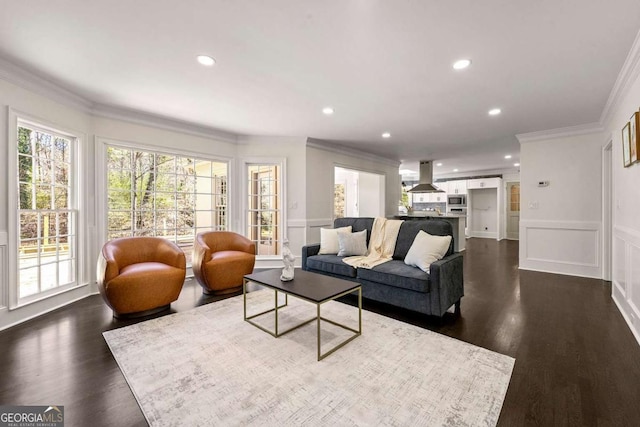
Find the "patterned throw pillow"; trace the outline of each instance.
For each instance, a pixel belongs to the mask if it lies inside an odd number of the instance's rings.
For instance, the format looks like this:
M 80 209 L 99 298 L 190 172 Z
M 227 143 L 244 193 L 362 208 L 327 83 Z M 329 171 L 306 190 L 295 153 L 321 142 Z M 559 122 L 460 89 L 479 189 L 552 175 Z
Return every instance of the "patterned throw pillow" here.
M 352 226 L 330 229 L 321 228 L 321 238 L 319 254 L 330 254 L 334 255 L 338 253 L 339 250 L 338 235 L 339 232 L 344 232 L 351 233 L 352 229 Z
M 366 255 L 367 249 L 366 242 L 367 230 L 363 230 L 359 232 L 349 233 L 344 232 L 338 233 L 339 251 L 337 255 L 340 256 L 359 256 Z

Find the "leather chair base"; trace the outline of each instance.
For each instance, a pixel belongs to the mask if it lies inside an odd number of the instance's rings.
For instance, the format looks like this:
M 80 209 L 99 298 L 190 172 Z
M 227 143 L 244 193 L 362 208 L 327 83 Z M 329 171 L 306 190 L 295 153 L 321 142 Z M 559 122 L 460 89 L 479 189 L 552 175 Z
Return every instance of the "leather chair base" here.
M 113 317 L 123 320 L 132 319 L 148 316 L 162 312 L 170 309 L 170 304 L 169 304 L 155 308 L 139 312 L 129 313 L 119 313 L 113 312 Z
M 206 295 L 215 296 L 220 295 L 224 295 L 238 292 L 242 291 L 242 285 L 241 285 L 237 287 L 236 287 L 219 290 L 212 290 L 203 288 L 203 293 Z

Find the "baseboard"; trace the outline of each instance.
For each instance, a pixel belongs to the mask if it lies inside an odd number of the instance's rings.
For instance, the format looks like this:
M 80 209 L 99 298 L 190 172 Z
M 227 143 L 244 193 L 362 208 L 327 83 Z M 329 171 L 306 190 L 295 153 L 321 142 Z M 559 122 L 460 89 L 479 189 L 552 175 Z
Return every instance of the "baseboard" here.
M 554 269 L 535 268 L 529 267 L 524 267 L 519 265 L 519 270 L 530 271 L 545 273 L 562 275 L 569 276 L 582 277 L 586 278 L 601 279 L 600 275 L 577 274 L 572 272 L 568 272 L 558 271 Z
M 6 307 L 1 309 L 0 310 L 0 331 L 4 330 L 28 321 L 46 314 L 93 295 L 93 293 L 89 292 L 85 294 L 63 302 L 40 311 L 22 317 L 17 315 L 20 309 L 13 310 L 9 311 Z M 4 317 L 10 317 L 7 323 L 4 323 Z
M 480 238 L 497 239 L 497 232 L 481 231 L 469 231 L 468 234 L 469 238 Z
M 627 324 L 632 334 L 636 340 L 640 346 L 640 331 L 636 330 L 634 325 L 627 315 L 622 303 L 618 299 L 614 292 L 612 298 L 620 313 Z

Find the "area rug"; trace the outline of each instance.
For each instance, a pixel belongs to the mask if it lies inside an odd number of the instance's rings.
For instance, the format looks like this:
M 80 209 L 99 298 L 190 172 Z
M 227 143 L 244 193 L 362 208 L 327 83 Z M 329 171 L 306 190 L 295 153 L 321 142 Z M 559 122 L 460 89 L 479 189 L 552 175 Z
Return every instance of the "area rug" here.
M 416 426 L 494 426 L 497 422 L 516 359 L 370 312 L 362 311 L 363 334 L 321 361 L 317 361 L 316 323 L 313 322 L 276 339 L 243 320 L 243 297 L 239 296 L 186 311 L 103 333 L 105 338 L 150 426 L 367 426 L 371 425 Z M 290 297 L 287 306 L 280 310 L 279 325 L 282 330 L 315 316 L 316 306 Z M 357 328 L 358 308 L 337 302 L 322 304 L 322 316 Z M 322 322 L 322 348 L 324 352 L 352 334 L 327 322 Z M 274 303 L 274 294 L 270 290 L 249 293 L 247 305 L 250 313 L 258 313 Z M 273 328 L 273 313 L 258 318 L 264 327 Z

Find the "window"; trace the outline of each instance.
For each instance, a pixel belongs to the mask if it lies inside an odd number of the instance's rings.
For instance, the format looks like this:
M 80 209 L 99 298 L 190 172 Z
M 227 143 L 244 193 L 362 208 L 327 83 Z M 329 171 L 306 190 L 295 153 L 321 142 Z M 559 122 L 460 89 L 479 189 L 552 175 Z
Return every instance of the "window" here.
M 334 184 L 334 218 L 341 218 L 345 217 L 345 184 L 339 183 Z
M 76 138 L 68 135 L 63 135 L 26 122 L 18 121 L 16 153 L 17 161 L 17 197 L 18 207 L 17 218 L 19 225 L 17 234 L 18 252 L 18 300 L 36 296 L 76 283 L 77 269 L 77 212 L 74 205 L 76 198 L 74 183 L 75 169 L 73 165 Z
M 511 186 L 510 191 L 510 199 L 509 197 L 510 211 L 513 212 L 519 212 L 520 210 L 520 188 L 519 184 L 515 184 Z
M 175 243 L 184 250 L 190 264 L 195 234 L 207 230 L 226 230 L 228 226 L 228 208 L 227 187 L 228 163 L 189 156 L 182 156 L 109 145 L 107 149 L 107 239 L 129 236 L 154 236 L 163 237 Z
M 281 199 L 280 195 L 281 175 L 280 166 L 273 164 L 247 164 L 247 180 L 248 184 L 247 193 L 248 197 L 247 204 L 247 237 L 256 244 L 256 255 L 280 255 L 280 243 Z

